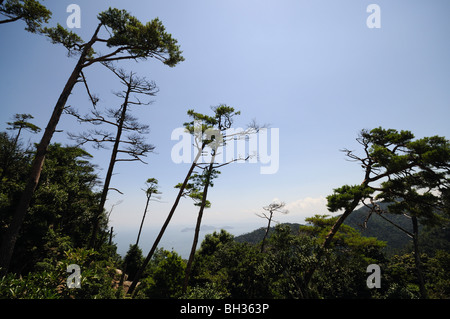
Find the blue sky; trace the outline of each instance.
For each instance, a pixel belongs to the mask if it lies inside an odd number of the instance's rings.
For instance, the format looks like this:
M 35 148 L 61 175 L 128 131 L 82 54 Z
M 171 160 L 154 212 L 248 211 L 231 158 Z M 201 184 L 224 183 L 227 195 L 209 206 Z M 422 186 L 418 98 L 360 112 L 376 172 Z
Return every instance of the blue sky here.
M 111 186 L 120 189 L 125 195 L 111 193 L 106 208 L 122 199 L 111 215 L 111 222 L 117 232 L 138 228 L 146 197 L 141 190 L 147 177 L 156 177 L 160 182 L 163 202 L 151 204 L 146 227 L 158 227 L 164 220 L 176 195 L 173 186 L 183 180 L 190 165 L 173 163 L 169 154 L 176 141 L 171 140 L 171 132 L 188 119 L 186 111 L 192 108 L 199 112 L 209 112 L 209 107 L 223 103 L 242 111 L 234 126 L 243 127 L 253 119 L 279 129 L 279 171 L 274 175 L 261 175 L 259 164 L 235 164 L 224 167 L 209 195 L 212 206 L 205 215 L 204 225 L 249 225 L 249 229 L 265 225 L 254 213 L 276 198 L 287 203 L 290 213 L 277 219 L 282 222 L 302 222 L 306 216 L 326 213 L 325 197 L 342 184 L 359 184 L 363 178 L 359 164 L 347 162 L 341 148 L 359 149 L 355 139 L 361 129 L 379 127 L 411 130 L 418 137 L 434 135 L 449 136 L 450 94 L 450 47 L 448 39 L 450 28 L 449 1 L 315 0 L 302 1 L 236 0 L 104 1 L 48 0 L 43 3 L 54 13 L 49 25 L 66 24 L 68 4 L 75 3 L 81 7 L 81 29 L 72 29 L 87 41 L 97 25 L 96 15 L 110 6 L 127 10 L 145 23 L 158 16 L 168 30 L 179 42 L 185 61 L 171 69 L 158 61 L 126 62 L 118 65 L 155 81 L 160 90 L 151 106 L 133 109 L 133 114 L 152 128 L 147 140 L 156 146 L 155 153 L 148 156 L 148 165 L 137 163 L 117 163 Z M 44 128 L 60 93 L 77 60 L 67 57 L 64 47 L 52 44 L 44 37 L 27 33 L 21 21 L 0 26 L 0 91 L 2 96 L 0 130 L 4 130 L 14 113 L 31 113 L 35 118 L 33 123 Z M 121 102 L 111 93 L 122 88 L 108 71 L 98 66 L 93 66 L 85 71 L 91 90 L 100 96 L 100 106 L 118 106 Z M 193 228 L 197 211 L 190 200 L 184 199 L 174 217 L 173 224 Z M 89 129 L 66 115 L 60 121 L 53 142 L 69 143 L 66 132 L 78 132 Z M 78 84 L 67 102 L 85 114 L 90 105 L 83 87 Z M 381 29 L 368 29 L 366 6 L 375 2 L 381 9 Z M 87 148 L 101 169 L 99 173 L 103 179 L 108 164 L 109 152 Z M 23 135 L 37 143 L 39 135 Z

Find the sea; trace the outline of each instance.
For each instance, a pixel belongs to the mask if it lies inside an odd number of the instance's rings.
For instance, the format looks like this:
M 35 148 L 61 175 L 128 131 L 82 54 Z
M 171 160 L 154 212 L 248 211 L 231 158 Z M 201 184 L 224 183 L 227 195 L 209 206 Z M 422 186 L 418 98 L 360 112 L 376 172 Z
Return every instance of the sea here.
M 157 248 L 163 248 L 166 250 L 177 252 L 182 258 L 187 259 L 189 255 L 193 242 L 195 228 L 181 225 L 171 225 L 169 224 Z M 198 249 L 206 235 L 215 232 L 219 232 L 223 229 L 235 236 L 238 236 L 252 231 L 264 225 L 254 224 L 240 224 L 234 225 L 229 225 L 216 226 L 210 225 L 202 225 L 200 229 L 199 238 L 197 248 Z M 113 230 L 113 241 L 117 246 L 117 253 L 124 257 L 130 246 L 136 243 L 138 229 L 123 228 L 116 225 Z M 153 245 L 156 238 L 161 228 L 155 227 L 143 227 L 138 245 L 142 250 L 144 256 L 146 256 Z

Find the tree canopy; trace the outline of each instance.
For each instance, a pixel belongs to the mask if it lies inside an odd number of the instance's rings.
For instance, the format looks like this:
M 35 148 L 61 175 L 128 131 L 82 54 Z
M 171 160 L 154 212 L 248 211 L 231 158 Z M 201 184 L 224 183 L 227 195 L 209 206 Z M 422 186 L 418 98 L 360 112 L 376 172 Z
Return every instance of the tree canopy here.
M 2 20 L 0 20 L 0 24 L 12 22 L 19 20 L 23 20 L 26 24 L 25 30 L 34 33 L 38 33 L 42 31 L 42 25 L 48 22 L 52 14 L 47 8 L 38 1 L 34 0 L 2 0 L 0 3 L 0 14 L 5 18 Z

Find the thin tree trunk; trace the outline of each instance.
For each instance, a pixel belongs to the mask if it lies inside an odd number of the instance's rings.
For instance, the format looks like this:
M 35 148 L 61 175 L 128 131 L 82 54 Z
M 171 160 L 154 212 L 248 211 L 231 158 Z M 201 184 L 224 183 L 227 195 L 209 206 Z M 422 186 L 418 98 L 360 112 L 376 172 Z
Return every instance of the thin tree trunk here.
M 382 215 L 383 214 L 378 214 L 379 218 L 380 217 L 392 225 L 408 235 L 410 238 L 414 238 L 415 235 L 412 233 L 411 233 L 402 227 L 396 224 L 387 218 Z
M 391 221 L 380 214 L 378 215 L 413 239 L 414 253 L 415 263 L 419 286 L 420 292 L 423 299 L 428 299 L 428 294 L 424 282 L 422 266 L 420 255 L 418 237 L 419 237 L 418 222 L 417 217 L 413 216 L 411 217 L 413 226 L 413 233 L 410 232 L 396 224 Z
M 142 220 L 140 226 L 136 242 L 136 244 L 134 245 L 138 246 L 139 241 L 141 233 L 143 226 L 147 211 L 150 199 L 151 199 L 151 193 L 147 198 L 146 206 L 145 207 Z
M 157 237 L 146 258 L 143 264 L 140 268 L 136 274 L 132 283 L 128 291 L 128 294 L 132 295 L 141 276 L 146 267 L 150 261 L 171 219 L 174 213 L 183 194 L 185 188 L 200 156 L 205 146 L 204 142 L 201 148 L 197 154 L 195 159 L 190 168 L 183 183 L 180 188 L 176 199 Z
M 269 232 L 272 219 L 273 215 L 273 213 L 274 212 L 270 211 L 270 216 L 268 220 L 268 226 L 267 226 L 265 234 L 261 243 L 261 253 L 263 253 L 265 244 L 265 241 L 267 237 Z
M 86 57 L 95 41 L 101 26 L 101 23 L 97 28 L 91 40 L 86 44 L 76 65 L 72 73 L 67 81 L 63 90 L 55 106 L 42 138 L 36 150 L 36 153 L 31 168 L 30 175 L 17 207 L 10 225 L 4 235 L 0 251 L 0 266 L 2 274 L 6 274 L 9 268 L 10 262 L 19 233 L 32 198 L 38 184 L 44 163 L 47 150 L 69 96 L 74 86 L 77 82 L 83 67 Z
M 15 150 L 19 139 L 21 133 L 22 127 L 20 127 L 14 141 L 13 145 L 13 149 Z
M 420 257 L 418 238 L 419 233 L 417 217 L 413 216 L 412 215 L 413 230 L 414 238 L 413 236 L 414 251 L 415 263 L 417 274 L 421 296 L 424 299 L 428 299 L 428 294 L 425 285 L 423 276 L 422 265 Z
M 113 226 L 111 226 L 109 238 L 109 240 L 108 244 L 111 245 L 112 244 L 113 232 Z
M 90 247 L 95 249 L 96 247 L 95 243 L 97 234 L 99 229 L 99 225 L 101 216 L 103 212 L 105 203 L 106 201 L 110 183 L 115 165 L 121 137 L 127 109 L 129 96 L 131 91 L 131 85 L 128 85 L 127 91 L 126 93 L 124 102 L 122 106 L 122 110 L 117 129 L 117 131 L 113 148 L 107 173 L 105 179 L 105 181 L 98 209 L 96 215 L 94 216 L 93 229 L 90 242 Z
M 313 265 L 306 273 L 304 278 L 305 296 L 307 299 L 307 288 L 314 273 L 325 251 L 330 245 L 333 238 L 345 220 L 355 209 L 362 198 L 362 196 L 357 196 L 353 201 L 349 207 L 343 213 L 332 227 L 330 231 L 327 235 L 324 242 L 318 252 L 316 257 L 317 261 Z M 372 170 L 372 164 L 374 164 L 370 161 L 365 170 L 365 176 L 361 186 L 367 187 L 369 183 L 370 179 L 370 175 Z
M 185 293 L 187 289 L 189 279 L 192 267 L 192 265 L 195 255 L 196 248 L 197 246 L 203 213 L 206 205 L 206 201 L 210 180 L 211 174 L 213 169 L 214 159 L 214 155 L 208 169 L 208 173 L 202 196 L 202 200 L 198 215 L 195 231 L 194 238 L 189 257 L 187 265 L 185 271 L 185 276 L 182 293 Z
M 345 220 L 354 210 L 357 206 L 359 202 L 362 198 L 357 196 L 353 201 L 350 207 L 344 211 L 344 212 L 339 218 L 333 226 L 330 231 L 327 235 L 324 242 L 318 251 L 316 258 L 317 260 L 312 266 L 306 273 L 304 279 L 304 287 L 308 287 L 311 279 L 323 255 L 326 250 L 330 245 L 333 238 Z M 305 289 L 306 298 L 307 296 L 307 290 Z

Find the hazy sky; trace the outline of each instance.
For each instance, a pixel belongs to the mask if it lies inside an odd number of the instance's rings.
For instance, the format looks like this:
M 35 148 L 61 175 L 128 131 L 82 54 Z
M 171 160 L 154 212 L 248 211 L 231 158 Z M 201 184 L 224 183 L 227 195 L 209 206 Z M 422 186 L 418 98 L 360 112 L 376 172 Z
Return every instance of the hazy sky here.
M 67 6 L 73 2 L 81 7 L 81 29 L 72 29 L 87 41 L 97 25 L 96 15 L 110 6 L 128 10 L 144 23 L 158 16 L 169 31 L 179 42 L 185 61 L 171 69 L 158 61 L 126 62 L 118 65 L 155 81 L 160 90 L 150 106 L 134 107 L 133 114 L 152 128 L 147 141 L 156 146 L 155 153 L 148 156 L 148 165 L 122 162 L 117 164 L 111 186 L 120 189 L 125 195 L 110 193 L 107 208 L 121 200 L 111 215 L 111 222 L 117 232 L 138 228 L 145 203 L 145 195 L 141 189 L 148 177 L 159 179 L 163 203 L 152 202 L 146 225 L 157 227 L 163 222 L 176 196 L 173 186 L 184 179 L 190 164 L 175 164 L 171 158 L 171 150 L 178 141 L 171 140 L 171 133 L 189 119 L 185 113 L 190 108 L 207 113 L 210 107 L 223 103 L 242 111 L 234 126 L 243 127 L 254 118 L 279 130 L 279 170 L 274 174 L 260 174 L 261 163 L 234 164 L 225 167 L 208 195 L 212 205 L 206 212 L 203 224 L 219 226 L 251 223 L 257 227 L 265 223 L 253 214 L 276 198 L 287 203 L 290 214 L 276 218 L 282 222 L 302 222 L 306 216 L 326 213 L 325 197 L 342 184 L 359 184 L 362 180 L 362 170 L 358 164 L 346 161 L 341 148 L 359 149 L 355 139 L 361 129 L 379 127 L 411 130 L 418 137 L 434 135 L 450 136 L 449 117 L 450 88 L 449 1 L 315 0 L 238 0 L 104 1 L 48 0 L 43 3 L 53 12 L 52 26 L 58 22 L 66 27 Z M 0 131 L 4 129 L 14 113 L 30 113 L 35 117 L 34 123 L 44 129 L 60 93 L 76 62 L 76 58 L 68 58 L 63 46 L 51 44 L 46 38 L 25 32 L 23 21 L 0 25 L 1 101 Z M 118 106 L 122 102 L 111 93 L 121 89 L 119 82 L 104 68 L 95 65 L 85 71 L 91 90 L 100 96 L 99 107 Z M 174 217 L 173 224 L 194 227 L 197 210 L 190 199 L 184 199 Z M 78 124 L 74 118 L 64 115 L 57 128 L 65 132 L 55 134 L 53 142 L 68 143 L 67 132 L 80 132 L 91 127 Z M 83 113 L 88 112 L 90 105 L 83 86 L 78 84 L 67 102 Z M 375 2 L 381 9 L 381 28 L 371 29 L 366 26 L 367 6 Z M 97 151 L 88 145 L 87 150 L 95 157 L 93 162 L 99 166 L 99 175 L 104 178 L 110 154 L 108 150 Z M 25 139 L 38 142 L 42 135 L 25 135 Z

